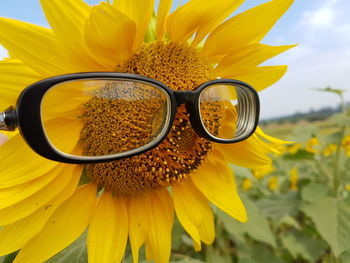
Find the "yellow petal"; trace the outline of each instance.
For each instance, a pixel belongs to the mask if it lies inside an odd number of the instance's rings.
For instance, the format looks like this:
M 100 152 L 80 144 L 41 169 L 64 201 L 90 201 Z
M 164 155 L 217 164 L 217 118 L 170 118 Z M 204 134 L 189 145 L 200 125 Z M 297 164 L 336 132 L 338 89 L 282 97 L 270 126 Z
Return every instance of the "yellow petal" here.
M 69 245 L 81 235 L 89 223 L 89 219 L 95 205 L 96 199 L 96 185 L 92 184 L 88 184 L 77 189 L 77 191 L 55 211 L 39 235 L 34 238 L 21 249 L 14 262 L 17 263 L 27 263 L 42 262 L 46 260 L 62 250 Z
M 207 200 L 201 192 L 195 186 L 192 181 L 187 181 L 189 182 L 182 183 L 177 186 L 172 186 L 173 192 L 173 196 L 175 209 L 177 217 L 184 228 L 197 244 L 201 242 L 201 240 L 208 244 L 212 243 L 215 237 L 214 226 L 214 220 L 212 212 Z
M 11 59 L 7 59 L 0 62 L 0 89 L 1 93 L 0 100 L 0 112 L 12 105 L 14 106 L 22 90 L 31 84 L 41 79 L 41 78 L 36 72 L 19 60 Z
M 265 61 L 291 48 L 297 46 L 295 45 L 275 46 L 271 46 L 258 43 L 254 43 L 232 53 L 224 57 L 217 66 L 216 71 L 219 76 L 224 75 L 231 75 L 240 74 L 244 73 L 253 69 Z
M 131 56 L 136 30 L 136 26 L 133 20 L 132 20 L 109 4 L 104 2 L 97 6 L 94 6 L 85 26 L 85 40 L 92 53 L 96 58 L 113 71 L 117 64 L 121 64 L 127 60 Z
M 61 164 L 56 167 L 44 175 L 29 182 L 12 187 L 0 189 L 0 209 L 7 207 L 20 201 L 37 192 L 44 187 L 61 173 Z
M 268 135 L 259 127 L 257 127 L 256 132 L 256 134 L 273 143 L 278 144 L 284 145 L 285 144 L 290 144 L 295 143 L 291 141 L 287 141 L 281 140 L 279 139 Z
M 208 56 L 215 56 L 230 53 L 234 50 L 236 50 L 250 43 L 259 42 L 270 30 L 273 26 L 292 4 L 293 0 L 273 0 L 263 4 L 242 13 L 230 19 L 215 29 L 208 37 L 203 47 L 203 55 Z
M 90 53 L 85 41 L 83 33 L 84 33 L 84 26 L 88 18 L 92 8 L 82 0 L 72 0 L 68 1 L 54 0 L 40 0 L 43 9 L 47 19 L 51 26 L 54 33 L 63 49 L 64 52 L 70 61 L 80 69 L 75 71 L 99 71 L 108 69 L 95 60 Z
M 176 10 L 168 17 L 167 24 L 167 32 L 169 33 L 171 41 L 176 42 L 184 42 L 194 34 L 196 33 L 195 39 L 193 44 L 196 45 L 213 29 L 219 24 L 235 10 L 239 7 L 244 0 L 237 0 L 233 1 L 221 0 L 214 1 L 208 0 L 191 0 Z
M 45 205 L 30 215 L 12 224 L 5 226 L 0 232 L 0 256 L 5 255 L 13 252 L 18 250 L 23 247 L 26 243 L 40 232 L 46 223 L 49 218 L 54 212 L 58 207 L 58 206 L 72 195 L 76 188 L 82 171 L 82 166 L 76 166 L 73 171 L 71 165 L 66 165 L 65 170 L 68 173 L 72 171 L 73 175 L 72 179 L 62 193 L 61 193 Z
M 138 262 L 138 253 L 140 248 L 144 243 L 146 239 L 147 234 L 149 227 L 149 218 L 147 215 L 150 210 L 150 198 L 148 194 L 144 194 L 146 195 L 135 196 L 131 198 L 128 211 L 129 217 L 129 235 L 130 243 L 132 251 L 133 258 L 133 262 Z
M 204 22 L 201 18 L 201 24 L 199 27 L 192 45 L 196 45 L 202 41 L 208 34 L 237 9 L 245 0 L 226 1 L 228 0 L 212 1 L 208 0 L 205 2 L 209 3 L 207 11 L 205 14 Z M 213 2 L 215 5 L 213 6 Z
M 71 81 L 56 86 L 48 91 L 45 95 L 42 102 L 41 107 L 41 114 L 44 122 L 49 119 L 61 117 L 77 119 L 83 115 L 85 106 L 84 108 L 85 103 L 91 99 L 94 95 L 94 90 L 99 89 L 101 84 L 99 85 L 92 81 Z
M 271 165 L 271 159 L 267 156 L 271 151 L 268 146 L 264 142 L 260 140 L 254 135 L 243 141 L 232 144 L 215 144 L 215 148 L 222 153 L 227 161 L 240 166 L 251 168 L 256 168 L 267 165 Z
M 214 148 L 212 151 L 212 155 L 209 156 L 211 162 L 216 165 L 217 170 L 218 168 L 219 173 L 218 173 L 221 177 L 222 180 L 227 180 L 227 184 L 232 185 L 235 191 L 237 191 L 237 185 L 234 176 L 228 176 L 232 174 L 232 168 L 230 167 L 225 159 L 224 155 L 220 152 L 218 151 Z
M 199 228 L 199 233 L 203 242 L 209 245 L 213 243 L 215 238 L 215 228 L 214 217 L 212 212 L 211 209 L 207 209 L 203 211 L 203 217 L 207 219 L 203 221 Z
M 28 197 L 28 198 L 0 210 L 0 225 L 6 225 L 12 223 L 21 219 L 29 215 L 43 206 L 44 206 L 56 196 L 64 190 L 72 179 L 73 173 L 66 170 L 67 164 L 58 164 L 60 171 L 56 178 L 50 182 L 47 186 Z M 75 167 L 75 165 L 70 165 L 72 171 Z
M 45 28 L 24 22 L 6 18 L 0 18 L 0 43 L 11 53 L 13 53 L 16 58 L 18 58 L 37 72 L 45 76 L 49 76 L 61 74 L 69 72 L 72 69 L 70 64 L 64 56 L 60 49 L 53 33 L 50 29 Z
M 22 138 L 18 133 L 17 135 L 9 139 L 7 142 L 0 146 L 0 154 L 1 158 L 0 163 L 0 188 L 9 187 L 28 182 L 43 175 L 49 171 L 53 168 L 57 166 L 57 162 L 50 161 L 42 157 L 37 154 L 31 149 L 27 145 Z
M 199 243 L 193 242 L 194 249 L 197 253 L 198 252 L 201 250 L 201 243 Z
M 270 86 L 281 79 L 283 77 L 287 70 L 287 66 L 264 66 L 262 67 L 258 67 L 248 72 L 241 74 L 236 74 L 224 75 L 221 77 L 227 77 L 243 81 L 251 85 L 255 90 L 260 91 L 261 91 Z
M 128 234 L 128 215 L 125 200 L 122 198 L 113 198 L 112 194 L 108 192 L 104 192 L 99 200 L 95 211 L 91 219 L 88 234 L 88 239 L 87 243 L 88 249 L 88 258 L 90 263 L 111 262 L 121 262 L 126 246 Z
M 13 137 L 17 135 L 18 134 L 19 134 L 18 130 L 14 131 L 3 131 L 0 133 L 4 135 L 8 138 L 4 138 L 7 140 L 3 141 L 3 143 L 8 140 L 8 139 Z
M 144 40 L 145 35 L 154 10 L 154 0 L 114 0 L 113 5 L 114 7 L 135 21 L 137 28 L 136 38 L 134 44 L 133 51 L 140 47 Z
M 145 245 L 145 253 L 146 261 L 148 262 L 152 262 L 152 261 L 154 258 L 150 245 L 147 242 Z
M 154 259 L 156 263 L 165 263 L 169 262 L 170 255 L 171 249 L 171 232 L 173 224 L 173 211 L 174 213 L 173 203 L 169 193 L 166 189 L 162 190 L 156 191 L 149 193 L 151 202 L 149 211 L 144 210 L 144 216 L 149 218 L 149 226 L 147 238 L 147 245 L 150 249 L 152 258 Z
M 214 204 L 222 210 L 234 218 L 240 221 L 244 222 L 247 220 L 247 216 L 246 211 L 240 198 L 237 193 L 234 185 L 228 182 L 232 181 L 229 177 L 233 176 L 232 172 L 228 174 L 222 174 L 220 170 L 218 170 L 217 166 L 212 163 L 208 161 L 201 166 L 191 178 L 194 183 L 203 194 Z
M 158 8 L 157 18 L 156 27 L 156 31 L 157 39 L 162 42 L 164 34 L 165 30 L 165 22 L 170 11 L 172 6 L 172 0 L 160 0 Z
M 76 118 L 77 119 L 69 118 L 56 118 L 44 122 L 45 131 L 50 142 L 55 148 L 64 153 L 71 153 L 78 143 L 83 125 L 80 119 Z

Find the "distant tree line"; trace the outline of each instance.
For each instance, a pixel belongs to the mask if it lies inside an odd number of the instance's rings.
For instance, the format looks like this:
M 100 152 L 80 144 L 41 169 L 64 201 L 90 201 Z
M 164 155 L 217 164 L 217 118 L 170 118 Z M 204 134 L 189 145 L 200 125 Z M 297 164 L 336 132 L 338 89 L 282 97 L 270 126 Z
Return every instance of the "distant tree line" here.
M 296 123 L 302 120 L 305 120 L 310 122 L 321 121 L 325 120 L 336 113 L 342 112 L 341 111 L 341 106 L 339 103 L 339 105 L 335 107 L 327 106 L 316 110 L 312 108 L 307 112 L 297 112 L 291 115 L 283 116 L 280 117 L 261 120 L 260 123 L 262 125 L 266 125 L 272 123 L 282 124 L 285 123 Z M 346 107 L 350 107 L 350 102 L 348 102 L 347 104 L 346 102 Z

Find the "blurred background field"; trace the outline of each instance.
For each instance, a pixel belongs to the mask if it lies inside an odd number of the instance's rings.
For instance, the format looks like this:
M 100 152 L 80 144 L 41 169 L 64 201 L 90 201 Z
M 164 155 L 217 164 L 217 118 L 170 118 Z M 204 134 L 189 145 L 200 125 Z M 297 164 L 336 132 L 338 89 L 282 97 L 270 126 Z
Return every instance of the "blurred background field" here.
M 260 125 L 266 133 L 272 136 L 283 139 L 289 139 L 293 135 L 293 131 L 299 127 L 308 127 L 311 129 L 316 128 L 324 135 L 331 134 L 336 128 L 333 122 L 332 117 L 337 114 L 341 112 L 340 106 L 333 107 L 335 108 L 330 107 L 322 108 L 319 110 L 310 110 L 309 112 L 297 113 L 291 115 L 285 116 L 279 118 L 267 119 L 261 121 Z M 349 105 L 346 106 L 349 107 Z

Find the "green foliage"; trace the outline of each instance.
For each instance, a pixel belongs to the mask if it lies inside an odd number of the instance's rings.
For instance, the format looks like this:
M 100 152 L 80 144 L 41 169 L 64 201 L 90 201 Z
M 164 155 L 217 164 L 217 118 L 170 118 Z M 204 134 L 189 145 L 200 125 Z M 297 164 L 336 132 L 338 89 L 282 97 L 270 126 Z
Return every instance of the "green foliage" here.
M 268 218 L 275 220 L 281 219 L 283 216 L 287 215 L 296 216 L 298 212 L 298 209 L 300 201 L 297 194 L 292 192 L 293 193 L 289 193 L 280 195 L 272 195 L 268 197 L 260 199 L 257 203 L 264 215 Z
M 270 228 L 269 223 L 266 217 L 262 213 L 258 207 L 253 202 L 248 199 L 244 199 L 244 203 L 246 207 L 248 216 L 249 219 L 247 223 L 242 223 L 235 220 L 230 217 L 224 213 L 220 211 L 217 214 L 218 218 L 221 219 L 227 231 L 239 240 L 244 242 L 244 236 L 245 234 L 249 235 L 252 239 L 265 243 L 272 246 L 272 247 L 276 247 L 276 243 L 272 232 Z
M 249 246 L 243 245 L 238 246 L 239 256 L 238 263 L 285 263 L 286 261 L 282 259 L 279 255 L 274 254 L 273 251 L 269 249 L 269 248 L 262 244 L 253 244 Z
M 338 256 L 343 252 L 350 248 L 350 207 L 342 201 L 335 198 L 328 197 L 326 198 L 320 199 L 313 203 L 308 204 L 303 207 L 303 211 L 314 221 L 316 228 L 323 238 L 325 240 L 326 240 L 331 247 L 335 255 Z
M 303 232 L 292 231 L 281 236 L 281 240 L 283 245 L 288 251 L 292 256 L 295 261 L 301 258 L 310 262 L 315 262 L 326 252 L 327 248 L 327 244 L 323 241 L 307 234 Z
M 341 261 L 344 263 L 350 263 L 350 250 L 343 252 L 340 256 Z
M 302 189 L 301 194 L 303 201 L 312 203 L 316 203 L 325 198 L 328 196 L 328 191 L 329 193 L 327 186 L 322 184 L 316 183 L 311 183 L 307 185 Z
M 14 252 L 10 254 L 2 257 L 0 257 L 0 263 L 9 263 L 13 262 L 18 252 Z
M 282 157 L 286 160 L 294 161 L 303 160 L 313 160 L 314 156 L 312 153 L 310 153 L 303 149 L 299 150 L 298 150 L 296 154 L 287 154 Z

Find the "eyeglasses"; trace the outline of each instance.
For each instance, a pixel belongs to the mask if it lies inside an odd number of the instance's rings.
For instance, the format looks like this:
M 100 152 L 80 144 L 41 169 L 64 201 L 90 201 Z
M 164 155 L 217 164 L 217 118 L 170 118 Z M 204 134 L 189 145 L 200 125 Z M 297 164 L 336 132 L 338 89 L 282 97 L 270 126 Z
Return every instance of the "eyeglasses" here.
M 41 156 L 59 162 L 82 164 L 112 161 L 137 155 L 150 150 L 162 142 L 167 136 L 171 130 L 178 107 L 184 103 L 193 130 L 200 136 L 217 143 L 235 143 L 246 139 L 253 134 L 257 126 L 259 115 L 259 99 L 255 90 L 244 82 L 228 79 L 218 79 L 209 81 L 201 85 L 194 91 L 174 91 L 161 82 L 134 74 L 103 72 L 94 73 L 79 73 L 57 76 L 40 81 L 26 88 L 20 95 L 15 108 L 11 107 L 0 114 L 0 130 L 14 131 L 17 127 L 28 145 Z M 108 138 L 108 140 L 99 140 L 99 138 Z

